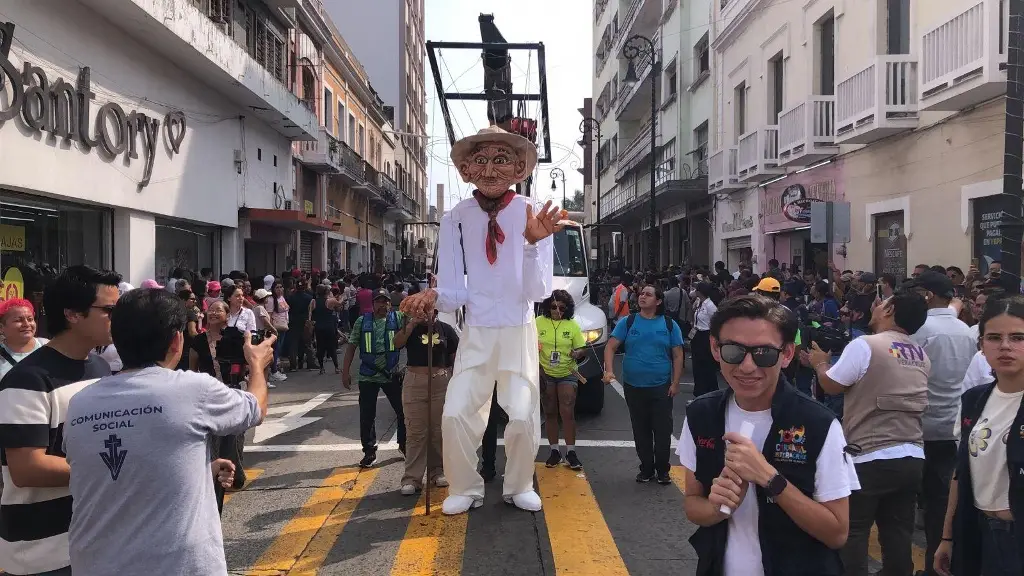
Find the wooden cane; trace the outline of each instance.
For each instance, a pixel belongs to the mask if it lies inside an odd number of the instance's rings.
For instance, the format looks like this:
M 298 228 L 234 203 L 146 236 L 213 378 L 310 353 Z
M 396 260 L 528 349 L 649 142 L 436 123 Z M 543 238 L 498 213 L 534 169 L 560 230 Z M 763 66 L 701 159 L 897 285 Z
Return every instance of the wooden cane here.
M 427 385 L 427 429 L 426 472 L 425 505 L 425 513 L 428 517 L 431 512 L 431 502 L 430 497 L 431 485 L 431 461 L 430 456 L 432 449 L 432 391 L 433 369 L 433 354 L 434 340 L 433 336 L 434 328 L 434 314 L 430 313 L 427 325 L 427 366 L 428 370 Z

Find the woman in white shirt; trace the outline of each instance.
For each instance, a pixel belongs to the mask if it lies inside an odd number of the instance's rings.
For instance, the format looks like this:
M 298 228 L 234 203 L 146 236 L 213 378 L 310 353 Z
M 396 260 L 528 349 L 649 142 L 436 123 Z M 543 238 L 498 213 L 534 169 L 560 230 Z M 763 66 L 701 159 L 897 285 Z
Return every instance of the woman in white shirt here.
M 245 301 L 243 289 L 236 285 L 232 285 L 222 288 L 224 299 L 228 304 L 229 308 L 227 326 L 236 328 L 243 333 L 246 340 L 250 339 L 252 335 L 258 328 L 255 316 L 252 310 L 244 306 Z
M 693 327 L 687 337 L 690 341 L 690 348 L 692 356 L 694 387 L 693 393 L 695 398 L 703 394 L 718 390 L 718 364 L 712 353 L 710 339 L 710 322 L 718 308 L 711 298 L 717 290 L 713 284 L 705 282 L 699 282 L 696 287 L 697 299 L 693 306 L 694 312 L 694 320 Z
M 0 331 L 4 338 L 4 343 L 0 345 L 0 380 L 16 364 L 47 342 L 47 339 L 36 337 L 36 324 L 34 306 L 26 299 L 11 299 L 0 303 Z
M 1024 548 L 1018 544 L 1014 517 L 1024 517 L 1024 500 L 1020 496 L 1020 471 L 1024 466 L 1024 430 L 1018 430 L 1015 422 L 1023 416 L 1022 399 L 1024 395 L 1024 296 L 1014 295 L 988 301 L 979 323 L 981 349 L 995 377 L 995 381 L 970 388 L 961 397 L 960 439 L 955 476 L 950 483 L 949 496 L 941 543 L 935 553 L 933 565 L 936 572 L 945 576 L 995 575 L 1021 575 L 1024 571 Z

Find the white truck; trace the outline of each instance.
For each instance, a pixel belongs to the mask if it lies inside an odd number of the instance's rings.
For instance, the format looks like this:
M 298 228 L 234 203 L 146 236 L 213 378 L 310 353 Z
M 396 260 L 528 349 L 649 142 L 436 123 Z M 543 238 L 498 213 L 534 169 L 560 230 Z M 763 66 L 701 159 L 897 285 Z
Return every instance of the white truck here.
M 567 219 L 561 222 L 563 229 L 555 234 L 553 256 L 553 289 L 565 289 L 572 297 L 575 304 L 574 320 L 580 325 L 587 344 L 587 354 L 579 364 L 579 372 L 587 380 L 579 386 L 576 407 L 579 414 L 597 415 L 603 409 L 605 388 L 603 381 L 603 355 L 609 332 L 605 312 L 590 302 L 591 293 L 587 244 L 582 212 L 570 212 Z M 439 319 L 451 325 L 460 333 L 465 315 L 460 311 L 453 314 L 439 313 Z M 435 245 L 434 263 L 438 262 Z

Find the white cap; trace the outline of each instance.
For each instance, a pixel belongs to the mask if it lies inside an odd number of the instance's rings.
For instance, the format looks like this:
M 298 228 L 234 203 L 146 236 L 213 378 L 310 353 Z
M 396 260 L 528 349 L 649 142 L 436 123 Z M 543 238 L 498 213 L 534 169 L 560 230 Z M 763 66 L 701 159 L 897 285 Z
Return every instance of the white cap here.
M 133 290 L 134 288 L 130 283 L 122 281 L 118 284 L 119 296 L 123 295 L 127 292 Z

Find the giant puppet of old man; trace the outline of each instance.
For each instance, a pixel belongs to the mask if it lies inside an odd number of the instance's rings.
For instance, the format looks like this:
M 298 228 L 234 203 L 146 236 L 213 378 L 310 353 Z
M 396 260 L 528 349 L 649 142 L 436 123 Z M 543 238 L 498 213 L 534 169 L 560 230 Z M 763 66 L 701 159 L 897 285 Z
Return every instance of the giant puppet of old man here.
M 534 464 L 540 441 L 538 345 L 532 304 L 545 298 L 552 290 L 552 236 L 565 213 L 548 202 L 541 208 L 511 189 L 532 174 L 537 161 L 537 149 L 529 140 L 493 126 L 456 142 L 450 154 L 464 181 L 476 186 L 471 198 L 462 201 L 444 215 L 440 223 L 436 287 L 402 300 L 402 311 L 425 316 L 435 307 L 450 314 L 465 305 L 465 325 L 446 396 L 442 421 L 444 470 L 451 487 L 442 508 L 445 514 L 460 514 L 483 504 L 484 482 L 476 470 L 477 454 L 486 426 L 495 381 L 497 385 L 497 400 L 510 419 L 505 429 L 506 464 L 503 491 L 505 501 L 527 511 L 540 511 L 541 501 L 533 486 Z

